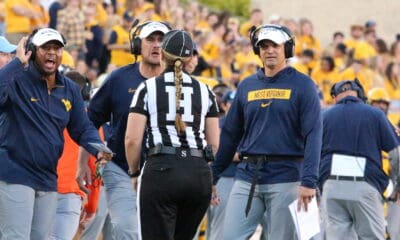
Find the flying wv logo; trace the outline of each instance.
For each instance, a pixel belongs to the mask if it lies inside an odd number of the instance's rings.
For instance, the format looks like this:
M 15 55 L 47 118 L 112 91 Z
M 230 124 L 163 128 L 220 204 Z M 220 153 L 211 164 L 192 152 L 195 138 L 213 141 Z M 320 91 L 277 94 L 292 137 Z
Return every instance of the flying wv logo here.
M 70 101 L 66 99 L 63 99 L 61 100 L 65 106 L 67 112 L 69 112 L 72 107 Z

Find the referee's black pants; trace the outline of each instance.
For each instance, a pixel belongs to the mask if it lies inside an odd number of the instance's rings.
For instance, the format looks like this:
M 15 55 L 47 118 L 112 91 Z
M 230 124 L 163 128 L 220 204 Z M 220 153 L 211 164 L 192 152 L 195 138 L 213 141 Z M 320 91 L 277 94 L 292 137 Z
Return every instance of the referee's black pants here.
M 201 221 L 210 203 L 212 182 L 211 181 L 211 172 L 209 166 L 203 158 L 195 157 L 191 156 L 183 157 L 176 155 L 158 155 L 148 157 L 141 178 L 141 182 L 139 186 L 139 204 L 138 208 L 139 220 L 139 232 L 143 240 L 192 240 Z

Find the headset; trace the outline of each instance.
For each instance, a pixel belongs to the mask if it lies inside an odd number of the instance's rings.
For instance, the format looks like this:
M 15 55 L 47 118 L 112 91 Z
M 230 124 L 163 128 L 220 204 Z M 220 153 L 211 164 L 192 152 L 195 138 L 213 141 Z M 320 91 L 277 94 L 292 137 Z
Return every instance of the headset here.
M 260 51 L 259 46 L 256 45 L 256 44 L 258 40 L 258 33 L 261 29 L 270 28 L 282 31 L 283 32 L 289 36 L 289 40 L 287 40 L 284 44 L 284 48 L 285 58 L 290 58 L 294 56 L 294 50 L 295 44 L 294 35 L 290 30 L 290 29 L 284 26 L 270 24 L 267 24 L 257 27 L 254 26 L 250 28 L 250 39 L 253 49 L 254 53 L 259 56 Z
M 132 34 L 129 34 L 130 44 L 130 49 L 132 54 L 136 56 L 141 55 L 141 41 L 142 41 L 139 36 L 142 29 L 148 24 L 155 21 L 147 21 L 141 24 L 139 24 L 140 20 L 139 19 L 135 19 L 130 28 L 129 33 L 131 33 L 133 28 L 137 27 L 136 28 L 133 32 Z M 168 23 L 160 21 L 162 22 L 159 22 L 163 24 L 170 30 L 172 29 L 170 25 Z
M 32 40 L 35 35 L 40 29 L 41 28 L 37 28 L 36 30 L 35 28 L 29 36 L 26 43 L 25 48 L 25 53 L 29 52 L 30 50 L 32 53 L 30 57 L 30 60 L 34 60 L 34 59 L 36 55 L 36 47 L 33 43 Z M 66 40 L 64 36 L 60 33 L 61 36 L 65 47 L 66 44 Z
M 333 84 L 330 91 L 330 95 L 331 95 L 333 99 L 335 97 L 342 92 L 340 88 L 345 84 L 349 84 L 351 85 L 351 89 L 346 89 L 349 90 L 353 90 L 357 92 L 357 97 L 361 99 L 364 103 L 366 103 L 368 98 L 367 97 L 365 93 L 365 91 L 359 80 L 356 78 L 355 77 L 354 81 L 348 80 L 346 80 Z
M 31 57 L 30 55 L 30 60 L 33 60 L 35 58 L 36 54 L 36 48 L 34 44 L 32 42 L 33 37 L 39 30 L 40 29 L 37 29 L 33 30 L 31 34 L 29 36 L 26 43 L 25 48 L 25 53 L 26 53 L 30 51 L 32 52 Z

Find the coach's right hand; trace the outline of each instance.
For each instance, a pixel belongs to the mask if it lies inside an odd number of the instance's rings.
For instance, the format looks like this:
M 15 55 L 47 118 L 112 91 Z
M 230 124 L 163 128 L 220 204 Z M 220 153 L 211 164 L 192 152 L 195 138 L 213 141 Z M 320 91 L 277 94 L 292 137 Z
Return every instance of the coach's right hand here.
M 28 62 L 30 57 L 32 53 L 32 51 L 30 51 L 26 52 L 26 45 L 28 38 L 28 36 L 22 37 L 18 44 L 16 51 L 16 56 L 21 62 L 24 65 Z

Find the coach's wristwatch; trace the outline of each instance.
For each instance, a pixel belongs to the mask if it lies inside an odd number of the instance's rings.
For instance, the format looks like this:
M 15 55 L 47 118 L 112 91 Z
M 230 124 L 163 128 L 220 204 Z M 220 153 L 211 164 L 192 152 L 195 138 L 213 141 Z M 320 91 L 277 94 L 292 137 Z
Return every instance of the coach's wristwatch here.
M 133 171 L 129 169 L 128 171 L 128 175 L 132 178 L 135 178 L 139 176 L 140 174 L 140 170 L 138 170 L 134 172 Z

